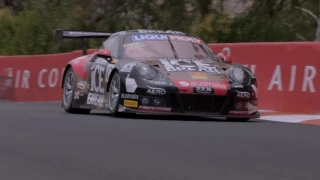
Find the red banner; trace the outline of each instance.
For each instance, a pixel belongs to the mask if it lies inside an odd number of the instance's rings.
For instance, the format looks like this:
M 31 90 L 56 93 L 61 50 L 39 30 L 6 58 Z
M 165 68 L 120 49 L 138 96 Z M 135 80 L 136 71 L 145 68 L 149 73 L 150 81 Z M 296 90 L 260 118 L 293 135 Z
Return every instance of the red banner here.
M 258 81 L 259 97 L 259 109 L 269 109 L 288 112 L 316 113 L 320 112 L 320 92 L 320 77 L 317 73 L 317 67 L 320 67 L 320 60 L 318 59 L 320 54 L 320 43 L 313 42 L 303 43 L 297 43 L 242 43 L 210 44 L 210 46 L 216 54 L 222 53 L 234 63 L 243 64 L 250 68 L 257 77 Z
M 269 109 L 288 112 L 318 113 L 320 110 L 320 96 L 318 92 L 320 89 L 320 78 L 316 71 L 320 64 L 318 59 L 320 50 L 320 43 L 312 42 L 306 43 L 241 43 L 219 44 L 210 44 L 210 46 L 216 54 L 222 53 L 234 63 L 244 64 L 251 69 L 258 79 L 259 99 L 259 109 Z M 0 56 L 0 75 L 2 79 L 1 87 L 3 91 L 2 96 L 7 93 L 13 101 L 60 101 L 62 93 L 60 86 L 63 72 L 65 66 L 68 61 L 81 55 L 81 50 L 68 53 L 47 55 L 25 56 Z M 10 81 L 14 92 L 8 93 L 8 89 L 4 88 Z

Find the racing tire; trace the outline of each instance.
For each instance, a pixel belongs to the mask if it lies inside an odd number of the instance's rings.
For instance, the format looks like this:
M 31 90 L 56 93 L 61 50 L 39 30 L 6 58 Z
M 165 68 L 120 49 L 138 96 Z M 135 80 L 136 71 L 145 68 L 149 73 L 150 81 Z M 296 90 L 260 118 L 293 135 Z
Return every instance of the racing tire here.
M 89 114 L 91 110 L 92 109 L 88 109 L 74 108 L 72 107 L 74 102 L 73 101 L 74 94 L 75 88 L 75 76 L 73 71 L 72 68 L 69 68 L 64 77 L 63 87 L 63 91 L 62 106 L 64 110 L 68 113 L 77 114 Z
M 108 102 L 110 114 L 112 116 L 118 117 L 122 117 L 123 113 L 118 112 L 120 98 L 120 94 L 122 89 L 122 85 L 120 76 L 118 72 L 116 71 L 113 75 L 111 79 L 111 80 L 108 91 Z
M 236 122 L 246 122 L 250 120 L 250 118 L 227 118 L 226 117 L 227 121 Z

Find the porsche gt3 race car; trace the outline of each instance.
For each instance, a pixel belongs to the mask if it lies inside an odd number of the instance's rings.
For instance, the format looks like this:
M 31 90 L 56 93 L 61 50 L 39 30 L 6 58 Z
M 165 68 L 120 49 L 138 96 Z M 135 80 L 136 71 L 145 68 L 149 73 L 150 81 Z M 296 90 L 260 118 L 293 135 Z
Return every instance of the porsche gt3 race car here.
M 62 106 L 67 113 L 90 113 L 91 109 L 108 110 L 112 116 L 125 115 L 129 113 L 142 114 L 163 114 L 220 117 L 225 117 L 229 120 L 235 120 L 246 121 L 252 118 L 260 117 L 257 105 L 258 101 L 257 94 L 257 80 L 253 73 L 247 68 L 239 64 L 234 64 L 214 54 L 205 42 L 198 37 L 181 32 L 156 30 L 131 30 L 114 33 L 56 30 L 56 36 L 59 41 L 65 38 L 80 38 L 84 40 L 88 38 L 107 38 L 93 54 L 86 55 L 86 45 L 83 49 L 84 56 L 71 60 L 66 66 L 61 86 L 63 89 Z

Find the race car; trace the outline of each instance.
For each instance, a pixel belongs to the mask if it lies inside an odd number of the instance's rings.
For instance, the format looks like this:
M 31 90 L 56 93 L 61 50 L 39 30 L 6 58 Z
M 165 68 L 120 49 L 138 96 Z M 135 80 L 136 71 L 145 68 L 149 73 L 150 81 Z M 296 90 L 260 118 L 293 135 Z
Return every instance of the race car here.
M 60 41 L 64 38 L 81 38 L 84 43 L 83 51 L 84 55 L 72 60 L 66 65 L 61 86 L 63 90 L 62 101 L 62 106 L 66 112 L 87 114 L 93 109 L 109 111 L 112 116 L 125 116 L 131 114 L 155 114 L 215 117 L 224 117 L 228 120 L 247 121 L 252 118 L 259 118 L 257 80 L 254 74 L 247 68 L 239 64 L 235 64 L 226 59 L 217 56 L 202 39 L 196 36 L 177 31 L 137 29 L 113 33 L 60 30 L 56 30 L 56 37 Z M 87 38 L 107 38 L 94 53 L 87 55 L 87 48 L 85 43 Z

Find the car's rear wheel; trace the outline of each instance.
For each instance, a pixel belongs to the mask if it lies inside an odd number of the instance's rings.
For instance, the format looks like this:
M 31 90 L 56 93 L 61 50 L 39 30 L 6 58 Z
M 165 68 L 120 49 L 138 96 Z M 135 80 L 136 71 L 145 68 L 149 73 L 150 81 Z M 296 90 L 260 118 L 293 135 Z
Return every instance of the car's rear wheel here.
M 121 86 L 121 81 L 120 76 L 118 72 L 115 72 L 113 76 L 112 77 L 109 88 L 108 96 L 108 100 L 110 113 L 112 116 L 119 116 L 121 113 L 118 112 L 120 98 Z
M 63 93 L 62 106 L 66 112 L 71 113 L 82 114 L 86 114 L 90 113 L 91 109 L 84 109 L 76 108 L 72 108 L 73 102 L 74 93 L 75 87 L 75 77 L 72 68 L 69 68 L 66 74 L 65 73 L 63 88 Z
M 227 121 L 238 122 L 246 122 L 250 120 L 250 118 L 227 118 L 226 117 Z

